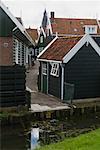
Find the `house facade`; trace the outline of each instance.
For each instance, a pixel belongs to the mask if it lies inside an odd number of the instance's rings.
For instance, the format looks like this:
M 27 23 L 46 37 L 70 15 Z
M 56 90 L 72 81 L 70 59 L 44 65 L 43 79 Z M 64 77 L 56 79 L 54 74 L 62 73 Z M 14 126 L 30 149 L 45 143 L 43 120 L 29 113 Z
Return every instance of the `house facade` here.
M 15 18 L 11 13 L 7 7 L 0 1 L 0 66 L 15 65 L 13 64 L 26 65 L 24 66 L 28 65 L 30 60 L 28 58 L 29 53 L 30 49 L 30 48 L 34 48 L 34 42 L 27 32 L 23 26 L 22 22 L 20 22 L 19 18 Z
M 40 89 L 39 90 L 47 94 L 53 95 L 63 100 L 80 99 L 98 97 L 100 97 L 100 36 L 91 36 L 87 34 L 83 36 L 59 37 L 54 38 L 40 54 L 37 59 L 40 61 L 39 77 L 40 81 L 39 80 L 40 85 Z
M 33 51 L 31 51 L 33 59 L 34 58 L 36 58 L 38 54 L 37 45 L 39 37 L 39 33 L 38 29 L 30 28 L 30 27 L 26 29 L 26 30 L 31 37 L 32 39 L 35 43 L 35 45 Z
M 40 39 L 38 43 L 39 43 L 39 47 L 40 51 L 44 49 L 49 42 L 54 38 L 57 36 L 55 35 L 61 36 L 59 37 L 68 36 L 74 36 L 88 34 L 93 34 L 97 35 L 100 34 L 100 21 L 96 19 L 90 19 L 74 18 L 57 18 L 55 17 L 55 13 L 53 12 L 52 11 L 49 18 L 47 11 L 46 13 L 46 9 L 44 12 L 42 21 L 40 29 L 40 35 L 39 39 Z M 42 39 L 44 40 L 41 40 Z
M 31 59 L 29 57 L 30 52 L 31 48 L 34 48 L 34 42 L 27 32 L 26 31 L 20 18 L 15 18 L 11 13 L 7 7 L 0 1 L 0 107 L 18 107 L 19 105 L 28 106 L 29 104 L 29 97 L 27 96 L 27 92 L 29 96 L 29 94 L 26 90 L 26 69 L 27 65 L 29 67 L 31 63 Z

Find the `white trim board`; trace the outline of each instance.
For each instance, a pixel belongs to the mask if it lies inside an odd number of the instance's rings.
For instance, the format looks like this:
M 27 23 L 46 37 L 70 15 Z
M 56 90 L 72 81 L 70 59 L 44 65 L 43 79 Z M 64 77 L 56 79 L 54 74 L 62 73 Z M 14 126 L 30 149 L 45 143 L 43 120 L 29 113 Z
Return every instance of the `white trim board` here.
M 36 60 L 45 62 L 56 63 L 60 63 L 61 65 L 62 61 L 52 60 L 42 59 L 38 59 Z
M 86 42 L 90 43 L 91 45 L 100 57 L 100 48 L 93 39 L 90 35 L 86 34 L 87 35 L 84 35 L 76 45 L 65 55 L 63 59 L 63 63 L 67 63 L 80 49 Z
M 40 29 L 40 37 L 41 35 L 41 31 L 46 39 L 46 35 L 44 30 L 42 26 Z
M 39 61 L 40 60 L 39 57 L 52 45 L 52 43 L 54 43 L 57 39 L 59 37 L 55 37 L 44 49 L 37 57 Z
M 3 10 L 10 18 L 19 29 L 26 37 L 34 46 L 34 43 L 32 39 L 28 33 L 26 31 L 24 27 L 25 26 L 20 25 L 22 24 L 16 19 L 18 18 L 15 18 L 6 6 L 0 1 L 0 6 Z M 15 29 L 15 28 L 14 27 L 14 29 Z M 16 27 L 16 29 L 17 29 L 17 28 Z

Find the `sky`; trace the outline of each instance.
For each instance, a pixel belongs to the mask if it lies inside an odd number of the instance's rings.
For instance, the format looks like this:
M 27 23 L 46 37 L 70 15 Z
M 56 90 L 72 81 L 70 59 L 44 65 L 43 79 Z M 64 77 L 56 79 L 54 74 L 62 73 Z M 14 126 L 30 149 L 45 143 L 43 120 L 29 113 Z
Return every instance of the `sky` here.
M 40 25 L 43 17 L 43 13 L 46 8 L 48 15 L 49 16 L 50 16 L 50 12 L 53 11 L 55 12 L 55 17 L 58 18 L 98 18 L 100 21 L 100 0 L 79 0 L 81 1 L 72 0 L 68 1 L 70 0 L 1 0 L 9 9 L 14 16 L 18 17 L 22 17 L 23 22 L 25 27 L 28 28 L 29 26 L 32 28 L 39 28 Z

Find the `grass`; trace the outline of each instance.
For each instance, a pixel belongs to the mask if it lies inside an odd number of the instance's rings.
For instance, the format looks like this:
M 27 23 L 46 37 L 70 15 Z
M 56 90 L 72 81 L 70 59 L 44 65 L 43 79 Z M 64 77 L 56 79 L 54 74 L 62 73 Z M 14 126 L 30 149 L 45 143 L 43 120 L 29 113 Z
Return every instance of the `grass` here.
M 81 135 L 77 137 L 71 138 L 67 138 L 63 141 L 58 143 L 52 144 L 38 148 L 37 150 L 100 150 L 100 128 L 98 129 L 94 130 L 96 131 L 91 131 L 90 133 L 86 133 Z

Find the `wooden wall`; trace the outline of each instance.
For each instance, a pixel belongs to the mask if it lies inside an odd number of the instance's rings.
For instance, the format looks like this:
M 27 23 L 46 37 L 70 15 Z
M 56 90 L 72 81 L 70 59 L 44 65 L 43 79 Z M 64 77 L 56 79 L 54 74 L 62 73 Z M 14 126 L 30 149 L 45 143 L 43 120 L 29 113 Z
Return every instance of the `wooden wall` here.
M 13 106 L 24 105 L 26 102 L 26 89 L 25 84 L 26 82 L 25 77 L 26 79 L 25 71 L 25 67 L 16 65 L 17 66 L 0 66 L 0 106 L 3 107 Z

